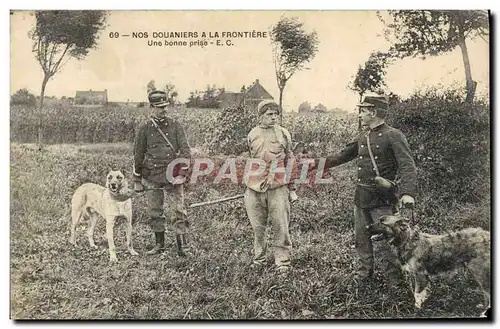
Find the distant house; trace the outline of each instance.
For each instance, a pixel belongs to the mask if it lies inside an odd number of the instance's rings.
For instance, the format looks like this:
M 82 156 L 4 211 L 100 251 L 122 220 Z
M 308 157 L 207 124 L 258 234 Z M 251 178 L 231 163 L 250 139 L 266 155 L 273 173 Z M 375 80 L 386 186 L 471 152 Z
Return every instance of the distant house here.
M 91 90 L 87 91 L 76 91 L 75 97 L 74 100 L 74 105 L 83 105 L 81 106 L 90 105 L 107 105 L 108 101 L 107 91 L 106 89 L 103 91 L 95 91 Z
M 241 105 L 248 106 L 256 108 L 259 102 L 265 99 L 274 99 L 268 91 L 260 84 L 259 79 L 256 79 L 254 83 L 245 90 L 240 92 L 225 92 L 220 95 L 220 103 L 222 108 L 227 107 L 231 105 Z
M 186 107 L 191 108 L 225 108 L 229 106 L 237 106 L 241 105 L 256 108 L 259 102 L 265 99 L 274 99 L 268 91 L 260 84 L 259 79 L 257 79 L 247 89 L 245 86 L 238 92 L 231 92 L 227 91 L 223 88 L 208 87 L 206 91 L 197 91 L 191 92 L 189 99 L 186 103 Z

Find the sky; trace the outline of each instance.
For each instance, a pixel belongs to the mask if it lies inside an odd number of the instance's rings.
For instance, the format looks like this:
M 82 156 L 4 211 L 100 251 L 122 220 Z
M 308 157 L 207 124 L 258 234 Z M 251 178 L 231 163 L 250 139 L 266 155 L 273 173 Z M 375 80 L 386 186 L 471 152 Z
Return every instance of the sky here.
M 174 84 L 179 95 L 177 100 L 186 101 L 191 91 L 204 89 L 207 84 L 223 87 L 230 91 L 239 91 L 242 85 L 248 86 L 257 79 L 277 100 L 279 96 L 274 69 L 270 38 L 231 38 L 232 46 L 220 46 L 216 45 L 185 47 L 148 46 L 148 41 L 164 41 L 164 38 L 152 38 L 154 32 L 198 32 L 199 37 L 183 40 L 201 40 L 201 32 L 216 34 L 228 31 L 268 32 L 282 15 L 298 17 L 307 31 L 316 30 L 319 41 L 318 52 L 313 60 L 306 65 L 307 69 L 296 73 L 289 81 L 285 89 L 283 106 L 286 111 L 296 111 L 302 102 L 307 101 L 313 105 L 321 103 L 330 108 L 340 108 L 353 112 L 359 97 L 347 87 L 359 66 L 367 60 L 371 52 L 388 50 L 389 44 L 383 36 L 383 24 L 378 18 L 375 11 L 246 11 L 117 11 L 110 12 L 106 28 L 100 35 L 97 49 L 91 51 L 84 60 L 70 59 L 61 70 L 48 82 L 45 95 L 74 97 L 76 90 L 107 90 L 109 101 L 147 101 L 146 84 L 154 78 L 158 87 L 169 82 Z M 398 60 L 388 67 L 386 79 L 389 90 L 404 97 L 421 88 L 428 86 L 449 86 L 453 84 L 465 84 L 462 55 L 458 48 L 448 54 L 423 60 L 416 58 Z M 43 73 L 31 50 L 32 42 L 27 33 L 34 25 L 34 17 L 30 11 L 16 11 L 10 18 L 11 35 L 10 56 L 11 77 L 10 94 L 21 88 L 26 88 L 39 95 Z M 478 83 L 477 93 L 487 94 L 489 89 L 489 45 L 481 39 L 467 41 L 473 77 Z M 149 38 L 144 39 L 121 36 L 135 32 L 147 32 Z M 110 33 L 118 32 L 121 37 L 111 38 Z M 208 41 L 221 40 L 225 42 L 226 38 L 219 37 Z

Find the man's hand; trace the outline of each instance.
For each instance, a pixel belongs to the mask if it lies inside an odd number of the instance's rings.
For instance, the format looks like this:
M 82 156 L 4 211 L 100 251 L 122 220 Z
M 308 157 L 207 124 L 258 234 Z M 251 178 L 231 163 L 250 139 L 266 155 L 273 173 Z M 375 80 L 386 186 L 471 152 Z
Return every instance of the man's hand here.
M 319 159 L 311 159 L 307 162 L 309 163 L 309 167 L 311 170 L 319 168 L 318 167 L 319 163 Z
M 174 177 L 171 183 L 173 185 L 180 185 L 184 183 L 185 181 L 185 176 L 179 175 L 175 177 Z
M 291 190 L 289 194 L 290 200 L 290 202 L 293 203 L 298 200 L 298 196 L 294 190 L 292 190 L 292 192 Z
M 400 200 L 399 203 L 400 208 L 408 208 L 412 209 L 414 207 L 415 201 L 413 197 L 409 195 L 403 195 Z
M 134 191 L 138 193 L 142 192 L 144 191 L 144 187 L 142 183 L 140 182 L 134 182 Z
M 183 165 L 185 166 L 180 167 L 180 169 L 179 169 L 177 177 L 187 177 L 189 175 L 189 171 L 190 167 L 187 165 Z

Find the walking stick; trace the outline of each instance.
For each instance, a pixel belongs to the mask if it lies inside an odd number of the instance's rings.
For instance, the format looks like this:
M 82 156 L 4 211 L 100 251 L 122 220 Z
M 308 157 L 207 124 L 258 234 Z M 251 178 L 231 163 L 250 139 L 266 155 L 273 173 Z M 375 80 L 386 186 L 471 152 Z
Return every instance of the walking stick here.
M 189 208 L 193 208 L 207 205 L 219 203 L 228 201 L 233 200 L 239 199 L 244 197 L 244 194 L 238 194 L 240 195 L 233 196 L 215 200 L 206 201 L 198 203 L 191 204 L 189 207 Z

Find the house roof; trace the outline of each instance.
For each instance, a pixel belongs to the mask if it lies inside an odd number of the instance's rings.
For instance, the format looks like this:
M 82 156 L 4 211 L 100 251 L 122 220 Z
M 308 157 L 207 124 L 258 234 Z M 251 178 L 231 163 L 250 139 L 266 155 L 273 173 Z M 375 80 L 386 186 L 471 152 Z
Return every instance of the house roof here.
M 274 99 L 270 93 L 260 84 L 259 79 L 257 79 L 251 84 L 253 85 L 249 86 L 245 92 L 245 95 L 250 94 L 255 91 L 256 92 L 262 94 L 267 97 L 259 97 L 262 98 L 267 98 Z

